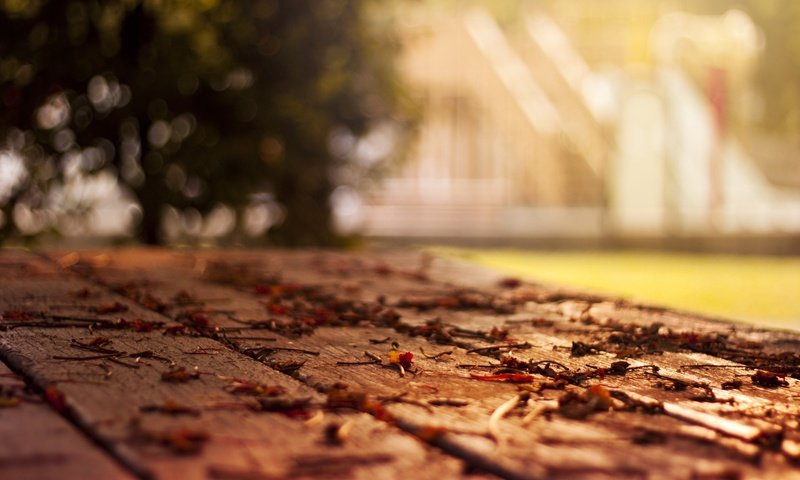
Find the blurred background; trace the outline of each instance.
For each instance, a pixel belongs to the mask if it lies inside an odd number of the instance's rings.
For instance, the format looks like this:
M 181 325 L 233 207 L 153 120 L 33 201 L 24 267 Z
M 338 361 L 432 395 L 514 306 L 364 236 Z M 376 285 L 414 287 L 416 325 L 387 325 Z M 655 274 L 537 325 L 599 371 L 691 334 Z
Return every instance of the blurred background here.
M 437 251 L 474 260 L 518 274 L 761 323 L 800 325 L 800 133 L 800 4 L 791 0 L 415 0 L 201 0 L 1 0 L 0 19 L 0 234 L 6 244 L 85 245 L 132 243 L 183 245 L 350 245 L 361 240 L 451 246 Z

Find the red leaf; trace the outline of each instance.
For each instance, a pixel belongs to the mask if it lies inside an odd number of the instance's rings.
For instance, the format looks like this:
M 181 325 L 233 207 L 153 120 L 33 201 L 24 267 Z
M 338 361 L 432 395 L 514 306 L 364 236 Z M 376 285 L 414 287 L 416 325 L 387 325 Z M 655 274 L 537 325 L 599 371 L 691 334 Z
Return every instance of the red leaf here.
M 53 408 L 59 412 L 64 412 L 66 409 L 66 404 L 64 396 L 62 392 L 55 387 L 51 386 L 44 389 L 44 398 Z
M 412 367 L 413 361 L 413 353 L 410 352 L 400 353 L 398 363 L 404 367 L 405 369 L 409 369 Z
M 274 314 L 282 315 L 286 315 L 289 311 L 285 307 L 279 304 L 273 304 L 268 307 L 270 312 Z

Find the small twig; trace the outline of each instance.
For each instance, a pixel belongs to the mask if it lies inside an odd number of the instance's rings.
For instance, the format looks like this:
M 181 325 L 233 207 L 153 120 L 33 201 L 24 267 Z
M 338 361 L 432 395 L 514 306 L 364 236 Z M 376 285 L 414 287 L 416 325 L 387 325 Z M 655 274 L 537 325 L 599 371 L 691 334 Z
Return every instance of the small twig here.
M 383 344 L 388 343 L 391 339 L 391 337 L 387 337 L 383 339 L 369 339 L 369 343 L 372 344 L 376 345 L 379 344 Z
M 429 404 L 435 406 L 446 406 L 461 407 L 469 405 L 469 400 L 458 399 L 450 398 L 437 398 L 429 400 L 428 401 Z
M 490 370 L 498 368 L 502 368 L 504 366 L 501 364 L 459 364 L 455 367 L 465 369 L 475 369 Z
M 521 423 L 523 426 L 528 424 L 537 418 L 545 412 L 554 411 L 558 409 L 558 400 L 553 400 L 536 406 L 522 419 Z
M 650 368 L 655 374 L 659 369 L 660 371 L 660 367 L 657 366 L 652 364 L 648 364 L 646 365 L 642 365 L 630 367 L 626 368 L 628 372 L 636 370 L 645 369 Z
M 757 427 L 682 406 L 677 404 L 666 402 L 661 402 L 651 397 L 626 391 L 616 390 L 611 392 L 614 397 L 622 400 L 626 403 L 641 406 L 687 422 L 692 423 L 741 440 L 752 442 L 769 434 Z
M 433 413 L 433 410 L 430 405 L 417 400 L 404 398 L 408 395 L 408 392 L 403 392 L 398 394 L 389 396 L 382 396 L 376 398 L 384 404 L 395 403 L 403 403 L 418 406 L 424 409 L 430 413 Z
M 241 336 L 235 337 L 229 336 L 225 336 L 225 339 L 230 340 L 247 340 L 266 341 L 270 342 L 272 341 L 276 341 L 279 339 L 272 337 L 268 337 L 246 336 Z
M 73 348 L 100 354 L 108 354 L 110 355 L 115 354 L 120 355 L 124 353 L 120 351 L 105 348 L 98 346 L 91 346 L 80 343 L 73 340 L 73 343 L 69 344 Z
M 98 360 L 114 358 L 124 354 L 121 352 L 115 352 L 117 353 L 102 354 L 98 355 L 78 357 L 74 356 L 52 356 L 51 358 L 56 360 L 75 361 Z
M 192 355 L 215 355 L 220 353 L 221 349 L 213 347 L 196 347 L 195 351 L 182 351 L 182 353 Z
M 167 358 L 156 355 L 151 351 L 143 351 L 139 352 L 127 354 L 127 356 L 131 358 L 135 358 L 135 362 L 139 363 L 140 359 L 143 358 L 157 360 L 167 363 L 173 366 L 176 365 L 174 361 Z
M 545 365 L 545 368 L 549 368 L 550 365 L 554 365 L 559 367 L 565 371 L 569 371 L 572 370 L 568 367 L 557 361 L 551 360 L 542 360 L 540 361 L 534 362 L 530 364 L 530 366 L 534 366 Z
M 377 355 L 371 352 L 365 350 L 364 355 L 367 357 L 373 360 L 378 363 L 382 363 L 382 358 Z
M 276 351 L 286 351 L 302 353 L 317 356 L 321 353 L 319 351 L 315 351 L 303 349 L 287 347 L 255 347 L 253 348 L 244 349 L 244 354 L 254 354 L 254 357 L 259 360 L 265 357 L 270 355 Z
M 487 429 L 491 438 L 497 443 L 501 443 L 501 435 L 499 431 L 499 421 L 512 410 L 514 409 L 523 398 L 523 394 L 518 394 L 502 404 L 492 413 L 489 419 Z
M 111 376 L 113 374 L 113 370 L 108 366 L 102 363 L 96 365 L 98 366 L 98 367 L 104 370 L 104 379 L 108 380 Z
M 528 349 L 533 348 L 531 344 L 527 342 L 522 343 L 502 345 L 495 345 L 486 347 L 482 347 L 469 350 L 465 353 L 480 353 L 496 351 L 504 350 L 521 349 Z
M 683 379 L 657 373 L 645 372 L 648 375 L 660 379 L 672 382 L 673 386 L 676 390 L 683 390 L 690 387 L 709 389 L 708 384 L 703 383 L 695 381 L 688 379 Z
M 140 365 L 132 364 L 123 361 L 118 358 L 114 357 L 109 357 L 107 360 L 126 367 L 129 368 L 134 369 L 138 369 Z
M 683 365 L 679 367 L 679 370 L 684 369 L 692 369 L 715 368 L 722 368 L 720 369 L 728 368 L 732 368 L 749 369 L 756 370 L 756 368 L 748 366 L 742 365 L 726 365 L 704 364 L 697 364 L 693 365 Z
M 318 425 L 323 421 L 325 413 L 323 409 L 318 409 L 312 415 L 312 416 L 303 422 L 304 426 L 308 427 L 312 427 Z
M 662 406 L 666 414 L 673 417 L 711 429 L 727 435 L 747 441 L 752 441 L 763 435 L 762 430 L 757 427 L 745 424 L 707 413 L 691 409 L 675 404 L 664 402 Z
M 427 354 L 422 347 L 420 347 L 420 351 L 426 358 L 433 359 L 438 359 L 444 356 L 453 354 L 455 350 L 448 350 L 431 355 Z

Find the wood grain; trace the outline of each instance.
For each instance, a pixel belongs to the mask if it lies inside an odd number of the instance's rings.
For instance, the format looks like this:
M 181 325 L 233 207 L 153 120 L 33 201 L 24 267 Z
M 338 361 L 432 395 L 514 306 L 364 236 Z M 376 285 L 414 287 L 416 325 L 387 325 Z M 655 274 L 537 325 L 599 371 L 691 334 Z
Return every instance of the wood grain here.
M 125 480 L 135 478 L 111 459 L 72 425 L 50 408 L 41 395 L 31 391 L 20 378 L 15 375 L 4 365 L 0 363 L 0 388 L 6 395 L 6 407 L 0 407 L 0 478 L 7 480 L 21 480 L 34 478 L 44 480 L 77 480 L 89 478 L 100 478 L 112 480 Z
M 488 438 L 490 418 L 496 409 L 521 393 L 516 385 L 478 381 L 458 364 L 498 364 L 494 351 L 468 351 L 497 344 L 484 337 L 469 336 L 466 331 L 487 333 L 493 328 L 506 330 L 514 342 L 531 346 L 509 352 L 521 361 L 555 361 L 574 372 L 609 367 L 620 354 L 598 348 L 583 356 L 572 355 L 573 341 L 596 345 L 606 342 L 612 322 L 651 328 L 692 335 L 723 331 L 735 342 L 761 342 L 768 351 L 785 351 L 799 340 L 797 335 L 737 326 L 717 320 L 530 284 L 498 287 L 499 274 L 406 252 L 347 254 L 302 251 L 236 252 L 123 251 L 82 254 L 82 273 L 104 288 L 119 289 L 126 285 L 144 285 L 146 292 L 167 300 L 184 292 L 218 313 L 210 313 L 214 325 L 224 330 L 242 327 L 244 321 L 266 324 L 282 314 L 267 309 L 265 292 L 255 287 L 278 277 L 280 283 L 315 287 L 341 301 L 392 306 L 401 314 L 401 323 L 392 327 L 367 319 L 346 327 L 318 326 L 309 334 L 294 338 L 266 328 L 208 335 L 228 348 L 255 357 L 264 364 L 280 370 L 287 362 L 305 362 L 291 373 L 294 379 L 319 392 L 341 382 L 383 401 L 393 418 L 392 428 L 399 427 L 476 467 L 509 478 L 691 478 L 721 476 L 740 478 L 792 477 L 796 460 L 798 381 L 787 377 L 787 387 L 766 390 L 747 380 L 753 369 L 689 368 L 698 365 L 727 365 L 733 363 L 709 354 L 681 350 L 639 354 L 627 359 L 631 367 L 658 366 L 657 374 L 649 367 L 621 376 L 598 376 L 563 390 L 543 390 L 500 421 L 493 439 Z M 658 405 L 661 414 L 617 408 L 575 419 L 552 412 L 566 392 L 584 396 L 595 385 L 626 394 L 644 405 Z M 440 344 L 415 334 L 433 319 L 462 331 L 453 344 Z M 414 352 L 416 374 L 401 376 L 396 366 L 386 365 L 391 341 L 398 341 L 400 350 Z M 508 312 L 485 306 L 455 309 L 446 307 L 453 297 L 464 293 L 514 306 Z M 365 350 L 384 359 L 383 365 L 339 365 L 366 359 Z M 722 390 L 722 383 L 738 376 L 745 380 L 739 390 Z M 423 309 L 399 305 L 431 300 L 435 306 Z M 695 401 L 698 392 L 713 392 L 716 401 Z M 448 433 L 429 438 L 430 430 L 444 428 Z M 181 308 L 166 311 L 174 320 L 180 319 Z M 436 406 L 436 402 L 451 401 L 464 406 Z M 691 388 L 676 388 L 676 380 L 689 384 Z M 425 358 L 429 355 L 450 351 L 437 359 Z M 300 349 L 317 355 L 282 349 Z
M 177 323 L 99 285 L 84 281 L 50 261 L 22 252 L 3 252 L 0 274 L 5 280 L 0 301 L 4 331 L 0 331 L 0 357 L 39 388 L 53 387 L 64 396 L 62 414 L 77 424 L 130 471 L 143 478 L 295 478 L 314 477 L 337 478 L 392 478 L 409 475 L 425 478 L 454 478 L 462 474 L 461 462 L 429 449 L 412 437 L 365 414 L 351 411 L 329 412 L 309 422 L 280 413 L 252 411 L 240 405 L 248 399 L 225 390 L 233 377 L 281 389 L 286 400 L 308 399 L 312 404 L 308 411 L 316 412 L 324 397 L 302 383 L 205 337 L 165 335 L 164 329 Z M 52 328 L 41 323 L 70 324 L 68 317 L 116 322 L 120 319 L 164 324 L 150 332 L 113 328 L 78 326 Z M 164 443 L 166 438 L 180 429 L 196 431 L 208 436 L 197 453 L 180 454 Z M 96 355 L 77 348 L 73 340 L 87 344 L 101 336 L 109 338 L 105 347 L 124 354 L 93 360 L 64 359 Z M 198 378 L 179 383 L 164 382 L 161 375 L 173 368 L 172 364 L 199 373 Z M 199 415 L 168 415 L 146 411 L 169 401 L 197 410 Z M 349 432 L 342 446 L 326 443 L 326 431 L 330 425 L 346 425 Z M 14 319 L 26 314 L 33 318 L 25 323 L 41 326 L 16 325 Z

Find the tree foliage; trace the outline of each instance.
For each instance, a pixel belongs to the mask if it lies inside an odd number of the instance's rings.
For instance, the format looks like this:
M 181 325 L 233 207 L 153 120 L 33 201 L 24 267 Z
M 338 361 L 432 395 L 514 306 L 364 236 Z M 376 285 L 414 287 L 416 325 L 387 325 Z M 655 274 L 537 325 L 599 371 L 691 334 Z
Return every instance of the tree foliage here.
M 60 218 L 85 219 L 91 207 L 81 202 L 57 205 L 60 193 L 78 177 L 114 176 L 140 206 L 137 236 L 147 244 L 161 241 L 161 217 L 165 210 L 203 214 L 227 204 L 240 214 L 260 202 L 272 219 L 284 218 L 269 234 L 273 241 L 291 244 L 332 243 L 329 200 L 332 174 L 352 153 L 346 148 L 331 152 L 331 140 L 340 137 L 349 146 L 372 128 L 394 118 L 401 107 L 399 90 L 393 79 L 392 61 L 398 45 L 386 25 L 370 16 L 374 11 L 371 0 L 2 0 L 0 8 L 0 150 L 13 151 L 24 163 L 24 171 L 0 193 L 4 235 L 14 234 L 21 216 L 37 216 L 40 229 L 58 229 Z

